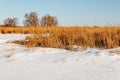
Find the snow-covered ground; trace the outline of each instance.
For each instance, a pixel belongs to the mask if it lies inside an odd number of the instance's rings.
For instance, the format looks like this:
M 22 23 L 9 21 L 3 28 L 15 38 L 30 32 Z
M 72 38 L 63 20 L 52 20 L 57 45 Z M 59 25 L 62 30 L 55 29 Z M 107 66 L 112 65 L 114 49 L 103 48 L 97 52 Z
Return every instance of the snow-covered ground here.
M 120 54 L 120 48 L 112 49 L 101 50 L 96 48 L 92 48 L 84 49 L 80 48 L 76 51 L 70 51 L 62 49 L 46 48 L 27 48 L 21 45 L 10 43 L 5 43 L 10 40 L 16 40 L 23 39 L 28 35 L 16 34 L 0 34 L 0 80 L 120 80 L 120 56 L 115 54 L 116 53 Z

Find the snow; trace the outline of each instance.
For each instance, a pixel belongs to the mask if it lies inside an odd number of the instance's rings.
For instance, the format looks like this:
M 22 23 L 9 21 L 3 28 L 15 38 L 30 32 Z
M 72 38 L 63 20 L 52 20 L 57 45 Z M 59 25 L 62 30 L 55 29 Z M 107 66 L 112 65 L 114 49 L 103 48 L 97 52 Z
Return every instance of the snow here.
M 24 39 L 27 35 L 21 34 L 0 34 L 0 80 L 120 80 L 120 56 L 115 54 L 118 52 L 119 53 L 120 52 L 120 48 L 109 49 L 105 49 L 101 50 L 102 49 L 92 48 L 84 49 L 80 47 L 77 51 L 71 51 L 62 49 L 48 48 L 40 48 L 42 47 L 36 48 L 27 48 L 21 45 L 10 43 L 6 43 L 7 41 L 16 40 L 20 40 Z

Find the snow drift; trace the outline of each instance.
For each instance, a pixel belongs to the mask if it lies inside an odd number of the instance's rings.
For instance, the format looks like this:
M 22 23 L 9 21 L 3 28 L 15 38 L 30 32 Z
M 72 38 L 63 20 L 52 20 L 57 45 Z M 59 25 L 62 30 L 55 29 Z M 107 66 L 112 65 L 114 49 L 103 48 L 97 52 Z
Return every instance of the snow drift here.
M 92 48 L 84 49 L 80 47 L 77 51 L 71 51 L 62 49 L 48 48 L 40 48 L 42 47 L 34 48 L 27 48 L 23 46 L 16 44 L 10 43 L 6 43 L 7 41 L 16 40 L 20 40 L 24 39 L 27 35 L 21 34 L 0 34 L 0 80 L 120 80 L 120 55 L 119 57 L 120 52 L 120 48 L 111 49 L 107 49 L 101 50 L 96 48 Z

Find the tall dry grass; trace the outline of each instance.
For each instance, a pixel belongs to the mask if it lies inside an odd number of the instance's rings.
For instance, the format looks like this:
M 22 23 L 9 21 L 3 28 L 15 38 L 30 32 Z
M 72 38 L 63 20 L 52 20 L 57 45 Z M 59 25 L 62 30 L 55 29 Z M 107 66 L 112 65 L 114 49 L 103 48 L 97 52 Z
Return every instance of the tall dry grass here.
M 54 47 L 65 48 L 69 46 L 76 45 L 85 47 L 89 47 L 106 48 L 111 48 L 120 47 L 120 27 L 36 27 L 38 28 L 34 27 L 0 27 L 0 32 L 5 34 L 6 33 L 12 33 L 29 34 L 33 34 L 32 36 L 28 36 L 24 41 L 14 41 L 14 43 L 18 43 L 24 45 L 28 47 Z

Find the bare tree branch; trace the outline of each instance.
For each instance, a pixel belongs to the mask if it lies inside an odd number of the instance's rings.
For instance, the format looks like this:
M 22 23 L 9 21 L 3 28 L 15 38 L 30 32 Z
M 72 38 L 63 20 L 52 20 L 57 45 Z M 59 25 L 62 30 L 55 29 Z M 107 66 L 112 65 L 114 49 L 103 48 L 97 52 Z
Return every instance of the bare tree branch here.
M 58 22 L 56 17 L 48 15 L 44 16 L 43 16 L 40 23 L 41 23 L 41 26 L 57 26 Z
M 24 25 L 27 26 L 35 26 L 33 27 L 39 26 L 39 22 L 38 15 L 36 12 L 32 12 L 25 14 L 24 18 L 25 16 L 25 20 L 23 22 Z

